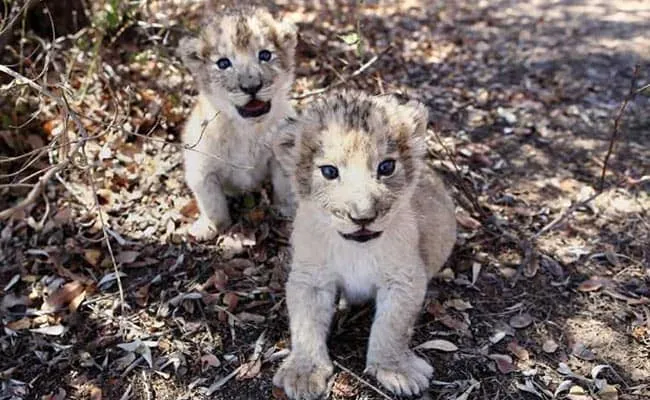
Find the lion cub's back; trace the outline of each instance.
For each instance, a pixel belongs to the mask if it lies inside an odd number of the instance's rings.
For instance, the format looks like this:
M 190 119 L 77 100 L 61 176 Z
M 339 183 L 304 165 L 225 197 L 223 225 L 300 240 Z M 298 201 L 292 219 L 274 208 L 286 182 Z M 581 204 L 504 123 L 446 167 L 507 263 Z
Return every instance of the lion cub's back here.
M 453 200 L 441 179 L 435 171 L 425 167 L 413 197 L 412 204 L 417 216 L 419 236 L 419 251 L 428 268 L 428 277 L 430 278 L 438 272 L 450 254 L 456 240 L 456 221 Z

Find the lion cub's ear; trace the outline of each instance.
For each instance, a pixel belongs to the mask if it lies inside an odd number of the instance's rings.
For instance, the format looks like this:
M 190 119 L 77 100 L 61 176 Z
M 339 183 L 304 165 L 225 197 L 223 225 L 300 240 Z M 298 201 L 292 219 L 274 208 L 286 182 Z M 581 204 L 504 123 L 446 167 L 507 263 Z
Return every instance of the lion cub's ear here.
M 283 40 L 283 42 L 287 43 L 286 47 L 291 49 L 295 49 L 297 45 L 297 35 L 298 29 L 296 25 L 292 22 L 285 19 L 281 22 L 278 30 Z
M 276 129 L 272 145 L 273 154 L 283 169 L 290 175 L 294 174 L 297 162 L 297 148 L 300 137 L 300 125 L 299 121 L 292 117 L 286 117 Z
M 427 107 L 422 103 L 416 100 L 410 100 L 402 106 L 406 109 L 406 113 L 413 124 L 413 131 L 412 135 L 416 138 L 423 138 L 426 134 L 427 127 L 429 119 L 429 113 Z
M 398 114 L 403 118 L 403 123 L 407 128 L 412 151 L 415 157 L 420 158 L 426 154 L 426 134 L 429 117 L 428 108 L 422 103 L 416 100 L 410 100 L 398 108 L 402 111 Z
M 187 68 L 193 71 L 197 70 L 200 65 L 204 60 L 201 51 L 201 42 L 199 38 L 191 36 L 181 38 L 176 49 L 176 54 Z

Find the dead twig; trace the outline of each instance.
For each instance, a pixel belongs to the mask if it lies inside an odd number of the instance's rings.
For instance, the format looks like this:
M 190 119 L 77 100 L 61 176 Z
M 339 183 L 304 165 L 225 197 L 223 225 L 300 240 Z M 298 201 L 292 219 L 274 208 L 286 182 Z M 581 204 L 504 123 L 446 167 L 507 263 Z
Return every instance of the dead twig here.
M 542 228 L 532 236 L 531 241 L 533 242 L 546 233 L 550 231 L 559 225 L 575 211 L 579 208 L 584 207 L 604 192 L 605 182 L 605 178 L 608 171 L 608 163 L 611 156 L 620 132 L 620 125 L 622 117 L 628 105 L 640 91 L 636 89 L 636 83 L 640 70 L 640 66 L 636 64 L 628 93 L 623 100 L 615 116 L 607 152 L 602 165 L 600 180 L 597 191 L 592 195 L 583 200 L 578 201 L 569 206 L 563 213 Z
M 640 66 L 636 64 L 630 84 L 630 89 L 619 108 L 615 118 L 612 132 L 610 136 L 610 140 L 608 150 L 604 159 L 598 193 L 603 193 L 605 182 L 605 178 L 610 157 L 613 151 L 614 146 L 619 134 L 620 122 L 622 118 L 623 114 L 629 103 L 639 93 L 636 89 L 636 82 L 639 74 Z
M 27 196 L 15 205 L 0 212 L 0 220 L 9 218 L 17 212 L 21 211 L 34 202 L 35 202 L 47 183 L 54 175 L 65 167 L 71 162 L 71 157 L 61 161 L 42 175 Z M 0 65 L 0 71 L 12 77 L 19 84 L 25 84 L 43 95 L 51 99 L 60 107 L 65 110 L 68 109 L 67 104 L 58 96 L 31 80 L 3 65 Z M 80 120 L 75 114 L 68 113 L 68 114 L 77 127 L 82 138 L 87 138 L 88 134 Z M 85 140 L 82 139 L 73 146 L 72 152 L 76 152 L 85 144 Z
M 73 146 L 67 157 L 60 160 L 42 175 L 26 197 L 14 206 L 0 212 L 0 219 L 5 219 L 10 217 L 17 212 L 22 210 L 34 202 L 41 193 L 49 180 L 73 161 L 75 155 L 80 155 L 84 163 L 88 165 L 88 158 L 85 152 L 85 145 L 90 137 L 78 114 L 72 109 L 64 96 L 58 96 L 35 82 L 3 65 L 0 65 L 0 71 L 12 77 L 16 83 L 26 85 L 54 101 L 64 112 L 64 121 L 72 120 L 77 128 L 80 138 Z M 124 310 L 124 294 L 119 272 L 105 224 L 98 198 L 95 182 L 94 169 L 91 164 L 89 167 L 90 173 L 89 177 L 94 196 L 95 206 L 98 212 L 103 234 L 113 265 L 116 276 L 120 298 L 120 305 Z
M 291 97 L 294 100 L 298 100 L 310 97 L 316 95 L 322 94 L 334 88 L 344 84 L 365 72 L 365 71 L 393 48 L 393 46 L 389 45 L 383 50 L 374 56 L 368 61 L 362 65 L 356 70 L 352 73 L 349 76 L 345 77 L 340 74 L 336 73 L 339 79 L 339 80 L 332 84 L 326 87 L 317 89 L 303 93 L 299 95 Z

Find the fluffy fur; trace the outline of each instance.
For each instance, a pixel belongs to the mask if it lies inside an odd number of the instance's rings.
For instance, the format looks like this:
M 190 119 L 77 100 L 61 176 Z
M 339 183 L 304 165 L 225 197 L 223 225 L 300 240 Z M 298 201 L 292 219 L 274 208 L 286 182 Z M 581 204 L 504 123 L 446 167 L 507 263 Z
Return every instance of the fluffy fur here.
M 185 145 L 197 151 L 184 150 L 184 161 L 186 181 L 196 197 L 201 215 L 188 232 L 199 240 L 213 239 L 218 232 L 231 224 L 225 196 L 257 189 L 270 172 L 274 189 L 275 203 L 283 215 L 292 217 L 294 209 L 289 180 L 272 156 L 271 139 L 278 122 L 293 113 L 289 100 L 289 93 L 294 77 L 294 56 L 297 40 L 295 26 L 289 23 L 277 21 L 265 10 L 257 8 L 226 9 L 207 22 L 197 37 L 184 38 L 180 43 L 178 51 L 184 63 L 192 74 L 199 90 L 198 100 L 184 128 L 182 139 Z M 241 110 L 254 101 L 271 107 L 264 115 L 243 117 Z M 262 60 L 259 53 L 265 49 L 271 53 L 270 60 Z M 219 68 L 219 60 L 228 59 L 228 68 Z
M 292 346 L 291 353 L 274 376 L 274 384 L 283 388 L 291 399 L 311 399 L 323 394 L 333 369 L 325 343 L 339 291 L 349 302 L 361 302 L 372 299 L 376 301 L 376 311 L 369 339 L 366 372 L 375 376 L 382 385 L 398 395 L 416 394 L 427 388 L 433 368 L 409 348 L 412 330 L 424 300 L 429 279 L 439 270 L 449 256 L 456 239 L 456 226 L 453 203 L 441 181 L 424 162 L 424 142 L 428 113 L 423 104 L 413 101 L 404 104 L 391 96 L 370 96 L 354 91 L 345 91 L 317 101 L 302 116 L 288 123 L 275 143 L 274 148 L 281 163 L 292 177 L 298 203 L 292 236 L 293 262 L 286 287 L 286 298 L 289 315 Z M 360 230 L 360 226 L 370 232 L 381 232 L 381 236 L 363 241 L 343 238 Z M 379 174 L 378 167 L 383 160 L 396 160 L 394 172 L 388 176 Z M 337 179 L 325 179 L 320 167 L 325 165 L 335 166 L 339 172 Z

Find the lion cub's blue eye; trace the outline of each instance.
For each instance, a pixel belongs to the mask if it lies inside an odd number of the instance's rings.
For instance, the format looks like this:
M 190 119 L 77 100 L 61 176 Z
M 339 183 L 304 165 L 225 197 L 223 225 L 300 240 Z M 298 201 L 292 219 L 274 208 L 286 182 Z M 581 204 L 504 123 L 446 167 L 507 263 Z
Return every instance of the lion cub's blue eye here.
M 324 165 L 326 166 L 321 166 L 320 169 L 322 174 L 326 179 L 331 180 L 335 179 L 339 176 L 339 172 L 337 168 L 333 166 L 329 165 Z
M 217 64 L 218 68 L 224 70 L 228 68 L 232 65 L 230 60 L 227 58 L 222 58 L 218 60 L 216 64 Z
M 378 166 L 377 171 L 377 172 L 379 176 L 388 176 L 392 175 L 395 169 L 396 164 L 395 160 L 390 159 L 382 161 Z
M 266 50 L 262 50 L 258 53 L 258 57 L 260 61 L 266 62 L 270 61 L 272 57 L 272 53 L 270 51 Z

